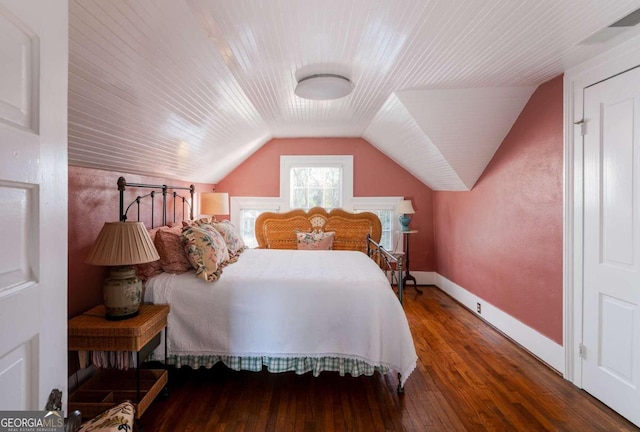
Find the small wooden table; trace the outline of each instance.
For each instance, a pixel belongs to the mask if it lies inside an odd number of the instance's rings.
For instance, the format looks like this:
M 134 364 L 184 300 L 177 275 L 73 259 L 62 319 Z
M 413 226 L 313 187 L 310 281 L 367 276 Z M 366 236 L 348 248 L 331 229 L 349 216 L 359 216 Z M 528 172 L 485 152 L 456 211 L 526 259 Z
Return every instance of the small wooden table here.
M 124 400 L 131 399 L 136 407 L 136 419 L 140 418 L 153 400 L 168 384 L 168 374 L 166 370 L 140 369 L 140 364 L 160 342 L 162 329 L 167 328 L 169 305 L 141 305 L 138 316 L 120 321 L 110 321 L 105 318 L 104 306 L 98 306 L 68 321 L 68 351 L 136 351 L 137 368 L 133 370 L 103 369 L 78 388 L 69 398 L 69 411 L 80 410 L 84 418 L 90 418 Z M 165 361 L 167 353 L 166 338 L 165 339 Z
M 401 232 L 404 236 L 404 244 L 405 266 L 405 275 L 403 278 L 403 284 L 406 289 L 406 284 L 409 280 L 413 281 L 414 288 L 418 294 L 422 294 L 422 292 L 417 286 L 417 282 L 414 276 L 410 275 L 409 254 L 409 239 L 410 235 L 418 233 L 418 230 L 406 230 Z

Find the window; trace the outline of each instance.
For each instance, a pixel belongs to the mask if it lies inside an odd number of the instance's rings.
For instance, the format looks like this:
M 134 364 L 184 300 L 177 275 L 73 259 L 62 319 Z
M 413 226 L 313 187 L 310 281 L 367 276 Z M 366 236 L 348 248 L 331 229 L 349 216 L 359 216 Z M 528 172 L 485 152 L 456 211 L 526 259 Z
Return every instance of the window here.
M 301 208 L 308 210 L 313 207 L 322 207 L 328 210 L 341 207 L 341 201 L 342 171 L 341 167 L 335 167 L 331 166 L 325 167 L 302 167 L 296 166 L 290 168 L 290 189 L 291 189 L 289 206 L 292 208 Z
M 380 243 L 387 251 L 397 251 L 402 250 L 402 236 L 397 234 L 400 228 L 398 217 L 395 212 L 396 207 L 403 197 L 364 197 L 360 198 L 353 198 L 353 211 L 357 213 L 366 211 L 374 213 L 379 217 L 382 227 L 382 234 Z
M 232 222 L 240 231 L 244 242 L 247 247 L 254 248 L 258 246 L 255 234 L 255 223 L 256 219 L 261 213 L 269 211 L 272 212 L 278 212 L 280 208 L 280 198 L 237 197 L 231 197 L 230 201 L 231 205 L 230 214 L 231 212 Z
M 329 156 L 280 156 L 280 196 L 288 209 L 301 208 L 307 210 L 316 206 L 323 207 L 329 210 L 333 208 L 350 208 L 353 194 L 353 156 L 347 155 L 341 155 Z
M 280 156 L 280 197 L 265 198 L 257 197 L 231 197 L 231 221 L 241 231 L 245 244 L 250 247 L 257 247 L 255 235 L 255 220 L 262 213 L 266 211 L 278 212 L 296 208 L 308 209 L 316 206 L 323 207 L 329 210 L 333 208 L 342 208 L 348 211 L 358 212 L 367 211 L 374 213 L 380 218 L 382 225 L 381 246 L 390 251 L 401 251 L 403 247 L 399 221 L 394 209 L 404 197 L 353 197 L 353 156 L 349 155 L 325 156 Z

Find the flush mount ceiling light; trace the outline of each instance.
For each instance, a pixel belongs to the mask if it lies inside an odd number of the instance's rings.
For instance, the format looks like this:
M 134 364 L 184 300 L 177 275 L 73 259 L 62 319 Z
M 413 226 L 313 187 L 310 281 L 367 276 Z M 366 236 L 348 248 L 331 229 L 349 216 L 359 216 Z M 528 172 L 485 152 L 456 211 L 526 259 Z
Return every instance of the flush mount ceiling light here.
M 347 78 L 341 75 L 333 74 L 315 74 L 310 76 L 300 79 L 295 90 L 295 94 L 302 98 L 316 100 L 330 100 L 345 97 L 353 90 L 353 83 Z

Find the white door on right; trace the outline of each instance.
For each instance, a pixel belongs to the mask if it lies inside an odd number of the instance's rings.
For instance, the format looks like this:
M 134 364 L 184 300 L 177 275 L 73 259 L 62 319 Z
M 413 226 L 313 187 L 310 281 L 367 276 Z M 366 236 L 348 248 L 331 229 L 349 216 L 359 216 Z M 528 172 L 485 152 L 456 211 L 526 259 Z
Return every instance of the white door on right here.
M 640 66 L 585 89 L 584 96 L 584 117 L 586 124 L 586 134 L 584 138 L 584 234 L 583 345 L 582 384 L 584 389 L 640 427 L 640 316 L 638 308 L 640 303 Z

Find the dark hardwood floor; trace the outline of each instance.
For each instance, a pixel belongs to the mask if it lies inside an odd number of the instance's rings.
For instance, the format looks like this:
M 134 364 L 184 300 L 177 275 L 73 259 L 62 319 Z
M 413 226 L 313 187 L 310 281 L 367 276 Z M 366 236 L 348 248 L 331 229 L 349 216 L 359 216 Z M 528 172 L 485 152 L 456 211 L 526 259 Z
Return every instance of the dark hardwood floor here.
M 145 432 L 228 431 L 549 431 L 633 431 L 640 430 L 585 392 L 577 388 L 486 324 L 435 287 L 423 287 L 424 295 L 416 295 L 411 289 L 405 299 L 405 308 L 419 357 L 417 368 L 407 382 L 404 396 L 396 393 L 397 380 L 393 373 L 355 378 L 326 372 L 317 378 L 309 375 L 277 374 L 231 371 L 222 366 L 207 370 L 173 370 L 170 377 L 170 395 L 168 399 L 155 401 L 140 420 Z

